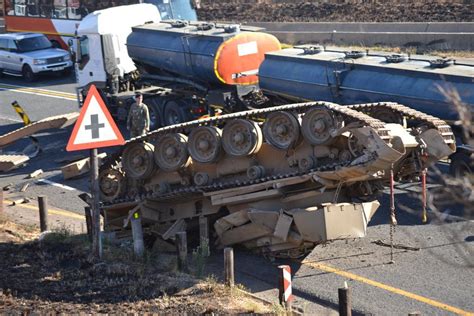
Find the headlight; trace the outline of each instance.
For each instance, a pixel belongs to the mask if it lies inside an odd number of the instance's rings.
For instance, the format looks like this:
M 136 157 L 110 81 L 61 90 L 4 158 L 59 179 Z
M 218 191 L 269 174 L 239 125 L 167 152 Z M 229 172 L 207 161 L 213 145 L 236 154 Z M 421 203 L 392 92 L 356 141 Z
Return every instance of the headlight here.
M 71 60 L 71 56 L 68 54 L 64 56 L 63 55 L 63 60 L 66 61 L 67 61 Z
M 47 60 L 43 59 L 34 59 L 33 62 L 33 64 L 38 65 L 42 65 L 47 64 Z

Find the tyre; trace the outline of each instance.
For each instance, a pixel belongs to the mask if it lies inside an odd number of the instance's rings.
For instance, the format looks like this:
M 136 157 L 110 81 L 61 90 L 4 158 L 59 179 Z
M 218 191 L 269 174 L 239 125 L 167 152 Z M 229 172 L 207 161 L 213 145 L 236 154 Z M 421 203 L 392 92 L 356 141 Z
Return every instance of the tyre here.
M 148 106 L 150 118 L 150 131 L 158 129 L 161 126 L 160 121 L 160 113 L 159 109 L 160 109 L 158 100 L 153 98 L 151 98 L 144 101 L 144 103 Z
M 169 101 L 166 105 L 165 107 L 164 114 L 164 122 L 165 126 L 173 125 L 175 124 L 179 124 L 188 121 L 188 117 L 184 109 L 183 110 L 184 105 L 180 102 L 173 101 Z
M 32 82 L 35 81 L 36 77 L 36 74 L 34 73 L 29 65 L 24 65 L 22 71 L 23 78 L 28 82 Z
M 453 154 L 451 157 L 450 170 L 450 174 L 456 178 L 460 178 L 468 174 L 472 173 L 472 171 L 471 158 L 469 154 L 465 152 L 460 152 Z
M 65 68 L 62 72 L 62 76 L 67 77 L 69 77 L 70 76 L 72 72 L 72 68 L 70 66 L 69 68 Z

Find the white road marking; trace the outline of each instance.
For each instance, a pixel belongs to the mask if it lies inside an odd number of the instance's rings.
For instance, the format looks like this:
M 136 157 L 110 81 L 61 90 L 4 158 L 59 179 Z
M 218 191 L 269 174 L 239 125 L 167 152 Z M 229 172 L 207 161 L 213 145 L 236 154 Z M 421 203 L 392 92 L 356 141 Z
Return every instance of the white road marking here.
M 36 182 L 40 182 L 48 184 L 54 186 L 59 187 L 66 190 L 72 191 L 76 190 L 76 189 L 69 186 L 54 182 L 50 180 L 46 179 L 40 179 Z
M 49 90 L 31 87 L 15 85 L 0 83 L 0 90 L 7 91 L 17 92 L 21 93 L 30 94 L 49 97 L 62 99 L 70 101 L 74 101 L 77 102 L 77 98 L 76 94 L 72 93 Z

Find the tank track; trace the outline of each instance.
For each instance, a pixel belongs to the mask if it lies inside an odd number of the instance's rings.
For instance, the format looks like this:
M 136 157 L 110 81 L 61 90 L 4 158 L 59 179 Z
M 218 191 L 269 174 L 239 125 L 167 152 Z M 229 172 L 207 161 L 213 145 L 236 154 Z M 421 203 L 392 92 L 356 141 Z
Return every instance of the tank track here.
M 145 135 L 128 140 L 124 146 L 134 143 L 143 142 L 154 142 L 160 135 L 171 133 L 187 133 L 193 128 L 200 126 L 216 126 L 221 124 L 228 120 L 242 118 L 260 121 L 267 115 L 273 112 L 280 111 L 289 111 L 303 113 L 311 108 L 322 107 L 341 115 L 346 123 L 358 122 L 361 125 L 371 127 L 387 144 L 391 138 L 388 132 L 385 128 L 385 123 L 362 112 L 349 107 L 327 102 L 310 102 L 308 103 L 300 103 L 245 111 L 178 124 L 161 128 L 157 130 L 150 132 Z M 193 185 L 184 186 L 180 185 L 176 188 L 171 188 L 163 193 L 156 192 L 129 194 L 124 198 L 120 198 L 109 202 L 103 202 L 103 206 L 107 206 L 136 201 L 137 198 L 142 199 L 164 200 L 179 198 L 185 196 L 198 195 L 203 193 L 244 186 L 275 180 L 280 180 L 292 177 L 301 176 L 305 174 L 311 175 L 316 172 L 323 171 L 332 171 L 345 166 L 348 162 L 343 163 L 332 163 L 319 166 L 306 171 L 300 171 L 263 177 L 252 180 L 246 180 L 222 181 L 203 186 Z M 108 168 L 120 169 L 118 165 L 121 153 L 119 152 L 105 160 L 101 170 Z M 369 161 L 364 161 L 359 164 L 365 164 Z
M 193 128 L 200 126 L 217 126 L 228 120 L 242 118 L 260 121 L 267 115 L 276 111 L 291 111 L 301 113 L 315 107 L 323 107 L 341 115 L 346 122 L 358 122 L 363 125 L 373 128 L 384 141 L 389 142 L 390 137 L 385 127 L 385 123 L 370 116 L 371 110 L 383 108 L 390 110 L 406 117 L 428 125 L 438 130 L 447 144 L 454 144 L 454 135 L 446 122 L 437 118 L 396 103 L 377 103 L 343 106 L 327 102 L 310 102 L 271 107 L 235 113 L 164 127 L 141 136 L 128 140 L 125 146 L 132 143 L 143 142 L 154 142 L 160 135 L 171 133 L 187 133 Z M 322 171 L 332 171 L 345 166 L 347 163 L 331 163 L 304 171 L 299 171 L 269 176 L 251 180 L 220 181 L 205 185 L 179 185 L 164 192 L 157 192 L 126 194 L 126 197 L 103 203 L 104 207 L 122 203 L 133 202 L 138 198 L 143 199 L 164 200 L 175 199 L 186 196 L 204 194 L 202 193 L 246 186 L 254 184 L 312 174 Z M 117 152 L 105 161 L 101 169 L 112 168 L 120 170 L 119 164 L 121 152 Z M 359 164 L 368 163 L 364 161 Z
M 438 130 L 447 144 L 455 144 L 455 137 L 453 132 L 451 128 L 445 121 L 438 118 L 413 109 L 403 105 L 397 103 L 387 102 L 381 102 L 377 103 L 371 103 L 365 104 L 349 105 L 348 107 L 354 110 L 364 113 L 368 115 L 375 109 L 388 109 L 409 119 L 418 121 L 428 125 Z

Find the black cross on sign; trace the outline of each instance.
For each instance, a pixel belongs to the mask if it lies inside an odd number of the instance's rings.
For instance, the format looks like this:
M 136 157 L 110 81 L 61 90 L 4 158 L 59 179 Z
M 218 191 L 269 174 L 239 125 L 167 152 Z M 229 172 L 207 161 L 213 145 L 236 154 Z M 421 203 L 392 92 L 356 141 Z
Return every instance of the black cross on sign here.
M 86 125 L 85 128 L 87 130 L 91 130 L 92 132 L 92 138 L 95 139 L 99 138 L 99 129 L 105 127 L 105 124 L 101 123 L 99 124 L 98 114 L 94 114 L 92 115 L 91 116 L 91 123 L 90 125 Z

